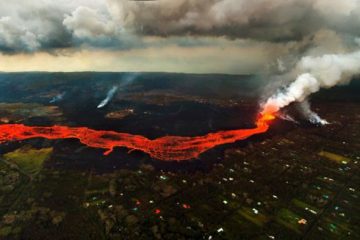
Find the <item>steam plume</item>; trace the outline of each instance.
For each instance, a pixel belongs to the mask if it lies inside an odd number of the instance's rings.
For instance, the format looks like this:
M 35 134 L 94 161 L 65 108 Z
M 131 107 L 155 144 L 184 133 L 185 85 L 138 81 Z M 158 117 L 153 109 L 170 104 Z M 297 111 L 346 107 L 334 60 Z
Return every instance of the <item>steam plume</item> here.
M 321 118 L 318 114 L 311 110 L 310 103 L 308 100 L 304 100 L 299 106 L 300 110 L 304 115 L 304 116 L 308 118 L 308 119 L 311 123 L 316 124 L 325 125 L 330 123 L 324 119 Z
M 111 100 L 114 96 L 116 92 L 117 92 L 119 87 L 122 88 L 123 88 L 133 82 L 140 74 L 138 73 L 128 73 L 130 74 L 126 74 L 124 78 L 122 79 L 120 84 L 118 86 L 114 86 L 109 90 L 105 99 L 103 99 L 97 107 L 98 108 L 102 108 L 106 106 Z
M 293 82 L 284 90 L 278 92 L 270 97 L 262 106 L 262 113 L 276 113 L 282 108 L 294 102 L 303 102 L 303 108 L 307 113 L 312 121 L 322 124 L 326 123 L 326 121 L 321 119 L 318 115 L 310 110 L 309 103 L 305 101 L 310 94 L 314 93 L 320 90 L 320 88 L 330 88 L 336 85 L 349 82 L 351 77 L 360 73 L 360 51 L 356 51 L 356 52 L 344 54 L 327 54 L 322 56 L 316 57 L 307 56 L 302 58 L 295 67 L 294 73 L 300 73 L 294 82 Z
M 140 74 L 141 73 L 128 73 L 130 74 L 126 74 L 125 77 L 124 77 L 119 85 L 121 86 L 119 87 L 123 87 L 128 85 L 134 81 Z
M 113 97 L 117 91 L 118 89 L 118 87 L 117 86 L 113 86 L 108 92 L 106 98 L 100 102 L 100 104 L 96 107 L 98 108 L 102 108 L 106 106 Z
M 55 103 L 63 100 L 64 97 L 66 93 L 67 92 L 63 92 L 59 94 L 52 98 L 49 102 L 50 103 Z

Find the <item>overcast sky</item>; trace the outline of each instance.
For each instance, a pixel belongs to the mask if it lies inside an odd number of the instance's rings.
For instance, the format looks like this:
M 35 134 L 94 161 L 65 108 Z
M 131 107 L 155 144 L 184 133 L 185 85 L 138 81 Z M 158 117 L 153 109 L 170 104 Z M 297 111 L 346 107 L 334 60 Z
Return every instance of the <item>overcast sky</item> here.
M 13 0 L 0 2 L 0 71 L 155 71 L 209 73 L 233 73 L 246 74 L 257 73 L 274 69 L 280 70 L 305 55 L 320 55 L 326 53 L 340 53 L 352 51 L 359 48 L 360 38 L 360 1 L 355 0 L 174 0 L 137 1 L 119 0 Z

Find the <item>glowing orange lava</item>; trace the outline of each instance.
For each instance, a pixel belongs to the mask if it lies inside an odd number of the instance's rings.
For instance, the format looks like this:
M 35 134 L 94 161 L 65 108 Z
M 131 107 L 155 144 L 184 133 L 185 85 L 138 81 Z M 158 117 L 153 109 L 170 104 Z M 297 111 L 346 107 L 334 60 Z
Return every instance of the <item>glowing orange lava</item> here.
M 229 143 L 233 143 L 237 141 L 245 139 L 255 134 L 266 132 L 269 127 L 268 122 L 276 118 L 270 114 L 262 114 L 256 122 L 256 128 L 250 129 L 243 129 L 223 131 L 212 133 L 202 136 L 189 137 L 173 136 L 166 136 L 152 140 L 140 135 L 134 135 L 126 133 L 121 133 L 113 131 L 105 131 L 95 130 L 84 127 L 71 127 L 54 125 L 50 127 L 32 126 L 26 126 L 22 124 L 6 124 L 0 125 L 0 143 L 23 140 L 33 138 L 59 139 L 76 138 L 82 143 L 90 147 L 106 149 L 105 155 L 110 154 L 115 147 L 124 147 L 133 150 L 139 150 L 148 154 L 153 158 L 168 161 L 178 161 L 196 158 L 202 153 L 216 146 Z

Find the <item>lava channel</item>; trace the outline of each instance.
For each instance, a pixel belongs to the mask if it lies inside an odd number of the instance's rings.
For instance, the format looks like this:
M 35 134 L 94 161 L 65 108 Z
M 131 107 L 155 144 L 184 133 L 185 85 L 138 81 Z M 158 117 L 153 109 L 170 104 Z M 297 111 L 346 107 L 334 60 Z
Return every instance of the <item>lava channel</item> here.
M 130 149 L 130 151 L 139 150 L 148 154 L 153 158 L 166 161 L 180 161 L 198 158 L 200 154 L 216 146 L 229 143 L 233 143 L 237 141 L 245 139 L 253 135 L 263 133 L 267 131 L 269 127 L 268 122 L 275 118 L 273 115 L 267 114 L 260 116 L 256 123 L 256 128 L 248 129 L 241 129 L 215 132 L 202 136 L 189 137 L 173 136 L 166 136 L 152 140 L 140 135 L 134 135 L 126 133 L 121 133 L 113 131 L 107 131 L 95 130 L 84 127 L 71 127 L 55 125 L 50 127 L 32 126 L 26 126 L 22 124 L 6 124 L 0 125 L 0 143 L 12 141 L 17 141 L 34 138 L 59 139 L 66 139 L 71 138 L 78 139 L 81 143 L 93 148 L 101 148 L 106 150 L 104 155 L 108 155 L 113 151 L 114 147 L 124 147 Z

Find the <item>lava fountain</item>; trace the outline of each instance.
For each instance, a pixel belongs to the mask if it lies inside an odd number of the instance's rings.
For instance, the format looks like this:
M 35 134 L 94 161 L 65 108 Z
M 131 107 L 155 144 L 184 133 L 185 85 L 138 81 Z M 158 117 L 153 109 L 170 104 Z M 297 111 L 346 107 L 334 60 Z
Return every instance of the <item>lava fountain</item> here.
M 245 139 L 253 135 L 263 133 L 267 131 L 269 127 L 268 123 L 276 117 L 272 114 L 268 113 L 261 114 L 256 122 L 256 127 L 251 129 L 241 129 L 216 132 L 201 136 L 190 137 L 174 136 L 168 136 L 157 138 L 152 140 L 140 135 L 134 135 L 126 133 L 121 133 L 113 131 L 107 131 L 95 130 L 84 127 L 70 127 L 57 125 L 48 127 L 34 126 L 26 126 L 22 124 L 6 124 L 0 125 L 0 143 L 11 141 L 17 141 L 35 138 L 58 139 L 66 139 L 71 138 L 78 139 L 81 143 L 94 148 L 101 148 L 106 150 L 104 155 L 108 155 L 113 151 L 114 147 L 123 147 L 127 148 L 131 151 L 135 150 L 139 150 L 148 154 L 153 158 L 166 161 L 180 161 L 198 158 L 200 154 L 216 146 L 224 144 L 233 143 L 237 141 Z

